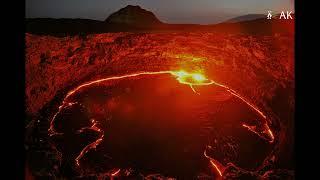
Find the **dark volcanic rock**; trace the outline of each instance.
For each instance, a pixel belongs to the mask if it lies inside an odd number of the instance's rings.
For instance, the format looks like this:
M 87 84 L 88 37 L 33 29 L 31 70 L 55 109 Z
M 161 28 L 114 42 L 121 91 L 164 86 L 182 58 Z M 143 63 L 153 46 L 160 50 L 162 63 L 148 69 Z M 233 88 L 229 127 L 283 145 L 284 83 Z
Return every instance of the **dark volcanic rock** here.
M 248 14 L 246 15 L 240 16 L 227 20 L 226 23 L 234 23 L 238 22 L 247 21 L 258 19 L 266 18 L 266 15 L 264 14 Z
M 189 24 L 170 24 L 161 22 L 155 15 L 155 14 L 138 6 L 129 5 L 112 14 L 104 21 L 100 21 L 87 19 L 68 19 L 36 18 L 26 19 L 26 32 L 39 35 L 51 35 L 61 37 L 65 37 L 71 35 L 77 35 L 84 36 L 90 34 L 113 32 L 207 32 L 230 33 L 236 33 L 262 35 L 266 35 L 283 34 L 293 36 L 294 31 L 294 15 L 292 15 L 293 19 L 291 19 L 284 21 L 278 18 L 273 18 L 272 20 L 268 20 L 265 18 L 256 19 L 256 15 L 249 15 L 236 18 L 236 22 L 231 23 L 229 22 L 209 25 Z
M 152 25 L 161 24 L 161 21 L 151 12 L 141 8 L 140 6 L 135 6 L 129 5 L 112 14 L 106 19 L 106 22 L 113 23 L 121 24 L 125 24 L 137 26 L 148 26 Z

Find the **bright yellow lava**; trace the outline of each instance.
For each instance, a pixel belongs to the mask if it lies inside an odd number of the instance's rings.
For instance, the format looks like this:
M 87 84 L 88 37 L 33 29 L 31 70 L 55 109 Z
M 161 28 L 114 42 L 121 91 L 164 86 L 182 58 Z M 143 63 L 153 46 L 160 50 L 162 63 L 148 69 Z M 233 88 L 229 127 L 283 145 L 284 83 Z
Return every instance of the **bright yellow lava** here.
M 213 84 L 213 81 L 210 80 L 206 78 L 203 74 L 199 73 L 189 73 L 182 70 L 180 71 L 174 71 L 171 73 L 175 76 L 177 76 L 177 79 L 180 83 L 190 85 L 190 86 L 195 85 L 208 85 Z
M 207 79 L 201 74 L 194 74 L 193 73 L 192 78 L 199 82 L 201 82 Z

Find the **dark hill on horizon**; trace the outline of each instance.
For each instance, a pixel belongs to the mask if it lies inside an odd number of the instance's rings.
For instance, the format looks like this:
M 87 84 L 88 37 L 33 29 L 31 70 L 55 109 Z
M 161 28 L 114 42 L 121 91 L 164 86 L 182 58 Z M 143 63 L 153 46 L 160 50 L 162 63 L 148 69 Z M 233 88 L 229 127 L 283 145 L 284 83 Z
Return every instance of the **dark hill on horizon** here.
M 126 24 L 141 27 L 147 27 L 151 25 L 159 25 L 163 23 L 151 12 L 141 8 L 140 6 L 135 6 L 129 5 L 124 8 L 123 8 L 116 12 L 111 14 L 105 21 L 105 22 L 109 23 L 122 24 Z
M 247 21 L 258 19 L 266 18 L 266 15 L 262 14 L 249 14 L 245 15 L 232 18 L 224 22 L 229 23 L 234 23 L 238 22 Z
M 26 19 L 26 32 L 28 33 L 42 35 L 64 36 L 71 35 L 81 35 L 114 32 L 192 32 L 210 32 L 233 33 L 265 34 L 283 33 L 292 35 L 294 27 L 294 20 L 282 20 L 276 19 L 268 20 L 264 17 L 259 19 L 247 20 L 253 17 L 251 16 L 240 16 L 222 23 L 209 25 L 189 24 L 170 24 L 161 22 L 152 12 L 143 9 L 139 6 L 129 5 L 112 14 L 104 21 L 86 19 L 72 19 L 64 18 L 60 19 L 48 18 L 32 18 Z

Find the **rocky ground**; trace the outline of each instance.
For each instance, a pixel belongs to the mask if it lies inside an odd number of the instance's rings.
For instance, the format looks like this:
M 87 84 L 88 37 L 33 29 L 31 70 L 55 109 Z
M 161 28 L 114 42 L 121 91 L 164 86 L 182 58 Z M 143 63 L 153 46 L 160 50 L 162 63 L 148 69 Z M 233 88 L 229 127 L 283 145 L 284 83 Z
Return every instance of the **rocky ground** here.
M 27 117 L 26 124 L 37 120 L 41 112 L 51 101 L 64 95 L 67 91 L 80 84 L 91 79 L 119 74 L 125 74 L 144 71 L 173 70 L 184 69 L 188 71 L 197 70 L 202 70 L 206 76 L 213 80 L 227 85 L 239 93 L 265 112 L 270 118 L 270 126 L 275 132 L 277 145 L 274 151 L 276 158 L 273 166 L 279 169 L 293 169 L 293 134 L 294 124 L 293 120 L 294 106 L 294 39 L 292 35 L 273 34 L 269 36 L 214 33 L 180 33 L 109 33 L 84 36 L 71 36 L 65 37 L 41 36 L 26 34 L 26 60 L 25 64 L 26 76 L 26 111 Z M 265 176 L 272 176 L 271 172 Z
M 108 33 L 95 35 L 58 38 L 49 36 L 39 36 L 26 34 L 26 95 L 27 111 L 28 115 L 34 115 L 61 90 L 68 86 L 79 83 L 93 74 L 103 73 L 107 75 L 121 74 L 142 71 L 151 71 L 173 69 L 180 69 L 179 65 L 196 65 L 201 64 L 210 78 L 225 83 L 241 92 L 267 109 L 272 108 L 265 102 L 271 100 L 276 91 L 287 88 L 293 88 L 294 78 L 294 43 L 292 37 L 270 36 L 226 35 L 222 34 L 202 33 L 143 34 L 125 33 Z M 292 107 L 292 98 L 289 103 Z

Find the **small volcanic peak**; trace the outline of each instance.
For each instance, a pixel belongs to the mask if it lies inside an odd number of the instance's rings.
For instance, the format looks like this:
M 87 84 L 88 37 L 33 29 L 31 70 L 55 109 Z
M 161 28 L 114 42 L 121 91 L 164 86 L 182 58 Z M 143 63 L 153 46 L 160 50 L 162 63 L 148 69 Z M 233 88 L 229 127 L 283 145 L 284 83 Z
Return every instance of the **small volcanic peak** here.
M 143 9 L 139 6 L 127 5 L 129 6 L 127 6 L 112 14 L 108 17 L 105 21 L 109 23 L 122 24 L 137 26 L 146 26 L 151 25 L 162 24 L 162 22 L 151 12 L 144 9 Z

